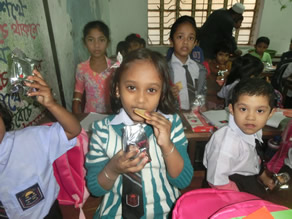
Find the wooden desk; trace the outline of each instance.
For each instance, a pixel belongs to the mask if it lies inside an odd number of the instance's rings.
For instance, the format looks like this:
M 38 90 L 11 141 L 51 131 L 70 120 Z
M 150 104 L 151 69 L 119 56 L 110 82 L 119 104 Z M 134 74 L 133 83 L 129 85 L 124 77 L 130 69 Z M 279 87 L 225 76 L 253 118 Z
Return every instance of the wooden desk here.
M 185 134 L 187 138 L 189 143 L 188 147 L 188 151 L 191 162 L 194 166 L 195 161 L 196 143 L 200 141 L 205 141 L 207 142 L 210 138 L 212 134 L 213 133 L 196 133 L 192 131 L 191 127 L 184 116 L 182 115 L 184 114 L 180 114 L 183 124 L 185 128 Z M 274 128 L 269 126 L 265 126 L 263 129 L 263 140 L 267 140 L 277 135 L 281 135 L 282 132 L 286 126 L 287 122 L 287 120 L 283 120 L 280 124 L 278 128 Z

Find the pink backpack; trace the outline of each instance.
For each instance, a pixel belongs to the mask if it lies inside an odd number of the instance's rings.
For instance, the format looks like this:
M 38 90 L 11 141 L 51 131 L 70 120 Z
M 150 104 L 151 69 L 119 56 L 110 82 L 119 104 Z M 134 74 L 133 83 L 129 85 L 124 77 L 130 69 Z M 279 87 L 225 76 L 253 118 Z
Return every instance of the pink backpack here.
M 84 213 L 82 209 L 83 205 L 89 196 L 89 193 L 87 189 L 85 179 L 86 171 L 84 167 L 85 159 L 85 155 L 88 151 L 88 137 L 84 129 L 82 129 L 80 134 L 77 137 L 77 141 L 76 145 L 61 156 L 53 162 L 54 177 L 55 175 L 56 180 L 60 187 L 60 190 L 57 198 L 60 205 L 73 205 L 77 208 L 80 208 L 80 213 L 79 218 L 84 219 L 85 217 Z M 49 126 L 53 123 L 48 123 L 44 124 Z
M 267 166 L 268 170 L 274 173 L 278 173 L 284 164 L 284 161 L 287 156 L 289 150 L 292 146 L 292 120 L 290 120 L 285 129 L 282 135 L 282 141 L 278 150 L 272 158 L 267 164 Z
M 221 190 L 210 188 L 206 189 L 199 189 L 190 191 L 182 195 L 178 200 L 175 205 L 172 216 L 173 219 L 199 218 L 202 219 L 228 219 L 234 217 L 245 216 L 250 214 L 254 212 L 264 206 L 271 212 L 276 211 L 284 210 L 288 210 L 288 208 L 280 205 L 277 205 L 267 201 L 265 201 L 256 196 L 252 195 L 248 193 L 240 192 L 229 190 Z

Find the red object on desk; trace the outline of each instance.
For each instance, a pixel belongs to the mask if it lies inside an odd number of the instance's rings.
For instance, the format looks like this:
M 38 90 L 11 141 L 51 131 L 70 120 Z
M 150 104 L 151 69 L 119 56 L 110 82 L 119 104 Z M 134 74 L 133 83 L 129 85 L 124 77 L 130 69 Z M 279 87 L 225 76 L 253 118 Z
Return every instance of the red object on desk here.
M 193 132 L 213 132 L 215 128 L 215 127 L 207 123 L 207 122 L 203 117 L 198 111 L 195 111 L 191 112 L 183 113 L 186 119 L 191 127 Z

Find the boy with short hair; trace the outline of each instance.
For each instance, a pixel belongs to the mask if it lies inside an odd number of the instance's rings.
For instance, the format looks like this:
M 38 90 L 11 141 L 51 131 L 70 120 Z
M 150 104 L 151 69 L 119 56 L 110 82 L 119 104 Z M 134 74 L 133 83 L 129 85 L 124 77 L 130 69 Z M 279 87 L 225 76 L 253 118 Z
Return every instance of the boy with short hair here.
M 267 64 L 272 65 L 272 61 L 271 57 L 269 53 L 265 52 L 268 48 L 270 43 L 270 41 L 268 37 L 259 37 L 256 42 L 255 46 L 255 50 L 250 53 L 252 55 L 258 58 L 264 63 L 269 63 Z
M 26 78 L 34 83 L 25 83 L 29 87 L 37 89 L 27 94 L 30 96 L 35 96 L 38 102 L 45 106 L 52 114 L 58 122 L 50 126 L 40 126 L 28 127 L 21 130 L 9 131 L 12 118 L 12 116 L 7 109 L 0 105 L 0 203 L 0 218 L 27 219 L 39 218 L 52 219 L 57 219 L 62 218 L 61 212 L 58 204 L 57 197 L 59 191 L 59 187 L 53 173 L 53 162 L 68 150 L 76 145 L 76 136 L 80 133 L 81 129 L 79 121 L 69 112 L 54 101 L 50 88 L 43 79 L 39 72 L 34 70 L 34 75 Z
M 274 181 L 265 173 L 263 165 L 263 158 L 260 144 L 262 142 L 262 129 L 265 125 L 267 121 L 274 113 L 274 90 L 272 86 L 261 78 L 251 78 L 250 79 L 242 80 L 236 85 L 233 91 L 231 103 L 229 105 L 230 112 L 228 125 L 223 127 L 215 132 L 206 146 L 205 150 L 203 163 L 207 169 L 207 180 L 210 186 L 220 189 L 228 189 L 246 192 L 256 195 L 262 198 L 266 198 L 266 191 L 262 183 L 270 189 L 274 189 Z

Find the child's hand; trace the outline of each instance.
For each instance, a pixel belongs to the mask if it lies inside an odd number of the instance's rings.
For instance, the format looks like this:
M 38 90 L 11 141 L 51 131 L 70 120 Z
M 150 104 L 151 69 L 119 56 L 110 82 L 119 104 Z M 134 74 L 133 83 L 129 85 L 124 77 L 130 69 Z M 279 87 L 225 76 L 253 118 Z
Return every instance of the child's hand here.
M 274 180 L 270 177 L 270 173 L 265 170 L 259 177 L 259 178 L 263 184 L 271 190 L 273 190 L 275 186 Z
M 139 150 L 138 148 L 134 146 L 130 146 L 130 151 L 128 152 L 121 150 L 111 159 L 109 165 L 109 169 L 117 176 L 121 174 L 127 173 L 131 172 L 132 173 L 138 172 L 143 169 L 148 160 L 148 157 L 146 156 L 146 152 L 143 152 L 139 154 Z
M 224 85 L 225 81 L 226 80 L 216 80 L 217 83 L 220 87 Z
M 170 139 L 171 125 L 173 124 L 162 115 L 161 114 L 156 112 L 151 112 L 153 113 L 146 112 L 146 116 L 150 118 L 149 120 L 146 120 L 146 124 L 147 123 L 153 126 L 155 136 L 157 140 L 158 145 L 162 148 L 166 148 L 170 146 L 172 143 Z
M 28 94 L 28 96 L 36 96 L 38 102 L 47 107 L 55 103 L 53 96 L 51 92 L 51 89 L 44 80 L 40 73 L 36 70 L 33 71 L 34 75 L 32 76 L 28 76 L 27 80 L 33 81 L 33 83 L 27 82 L 25 82 L 25 85 L 31 88 L 35 88 L 35 90 L 30 91 Z
M 179 90 L 180 91 L 178 86 L 177 85 L 173 85 L 171 88 L 171 91 L 174 97 L 178 98 L 179 94 Z

